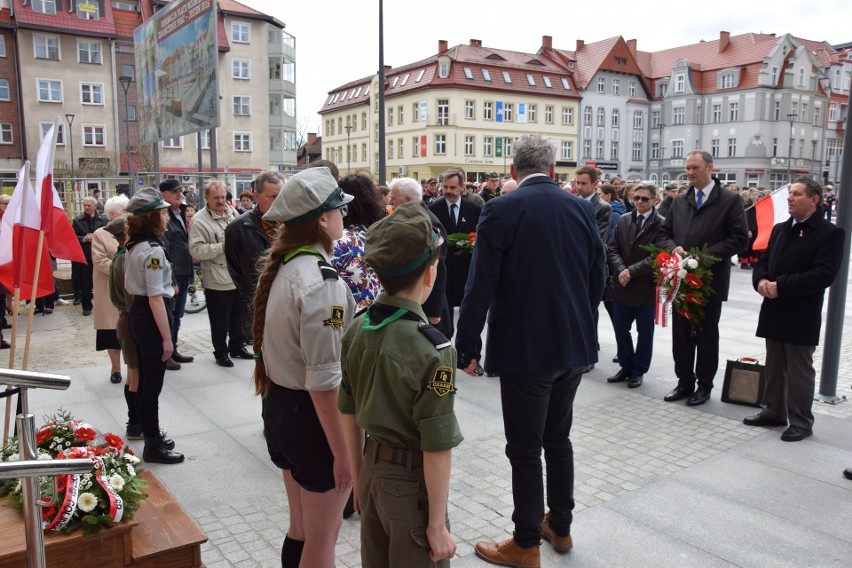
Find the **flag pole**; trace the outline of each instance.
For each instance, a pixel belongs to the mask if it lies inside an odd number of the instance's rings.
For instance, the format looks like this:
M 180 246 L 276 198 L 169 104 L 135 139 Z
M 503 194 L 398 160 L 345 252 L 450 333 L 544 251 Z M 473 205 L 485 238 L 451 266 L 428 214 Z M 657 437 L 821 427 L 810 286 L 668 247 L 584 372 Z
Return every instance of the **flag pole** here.
M 16 342 L 17 322 L 19 309 L 20 295 L 20 286 L 15 286 L 14 291 L 12 323 L 8 369 L 14 369 Z M 2 445 L 5 447 L 8 441 L 9 427 L 11 415 L 11 396 L 7 396 L 5 400 L 5 407 Z M 14 390 L 11 385 L 7 385 L 6 391 Z
M 28 316 L 24 350 L 23 354 L 21 370 L 27 370 L 29 352 L 32 327 L 37 296 L 41 262 L 36 261 L 35 265 L 31 297 L 30 308 Z M 40 260 L 43 251 L 45 232 L 40 229 L 37 249 L 36 258 Z

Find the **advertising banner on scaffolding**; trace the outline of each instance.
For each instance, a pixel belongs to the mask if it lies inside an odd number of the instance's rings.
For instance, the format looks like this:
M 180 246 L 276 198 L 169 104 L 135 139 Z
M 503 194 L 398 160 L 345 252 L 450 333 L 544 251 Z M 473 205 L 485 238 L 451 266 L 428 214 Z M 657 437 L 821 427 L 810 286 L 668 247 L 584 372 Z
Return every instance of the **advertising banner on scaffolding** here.
M 179 0 L 171 3 L 134 31 L 138 97 L 141 102 L 140 135 L 142 143 L 152 143 L 219 126 L 218 68 L 216 0 Z

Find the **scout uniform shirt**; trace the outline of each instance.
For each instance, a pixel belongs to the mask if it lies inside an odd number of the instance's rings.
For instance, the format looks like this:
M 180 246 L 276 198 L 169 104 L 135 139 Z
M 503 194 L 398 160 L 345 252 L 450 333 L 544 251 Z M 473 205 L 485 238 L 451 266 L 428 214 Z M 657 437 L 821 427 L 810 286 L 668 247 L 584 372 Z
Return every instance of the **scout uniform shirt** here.
M 157 245 L 152 246 L 149 241 L 143 241 L 136 244 L 126 252 L 125 265 L 125 280 L 124 285 L 128 293 L 138 296 L 162 296 L 167 299 L 173 297 L 175 292 L 172 283 L 172 271 L 171 266 L 166 257 L 165 249 Z
M 427 320 L 420 305 L 402 298 L 381 294 L 369 311 L 355 318 L 343 336 L 343 378 L 338 397 L 338 406 L 343 414 L 355 414 L 357 425 L 382 445 L 431 452 L 448 450 L 460 444 L 463 438 L 453 410 L 455 389 L 454 372 L 457 354 L 450 344 L 440 349 L 419 329 Z M 396 314 L 396 308 L 402 308 L 421 319 L 416 321 L 390 315 L 383 322 L 381 314 Z M 364 329 L 364 321 L 369 315 L 368 330 Z M 387 320 L 392 320 L 380 327 Z
M 301 247 L 287 255 L 271 286 L 266 307 L 266 323 L 263 338 L 263 361 L 268 378 L 277 385 L 294 390 L 325 391 L 337 389 L 340 382 L 340 342 L 345 328 L 355 311 L 355 303 L 348 288 L 328 262 L 328 255 L 312 247 Z

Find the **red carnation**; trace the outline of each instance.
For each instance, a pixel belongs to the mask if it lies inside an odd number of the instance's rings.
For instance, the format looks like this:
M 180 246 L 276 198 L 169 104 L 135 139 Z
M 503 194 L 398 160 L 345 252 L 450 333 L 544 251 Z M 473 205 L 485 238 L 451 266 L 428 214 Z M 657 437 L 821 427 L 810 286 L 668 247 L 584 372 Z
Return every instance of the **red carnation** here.
M 84 427 L 82 428 L 78 428 L 75 433 L 75 438 L 83 442 L 87 442 L 92 440 L 96 437 L 96 433 L 93 429 Z
M 662 266 L 672 258 L 670 254 L 664 251 L 658 254 L 656 258 L 656 262 L 658 266 Z
M 689 273 L 685 279 L 688 285 L 694 288 L 700 288 L 703 286 L 703 282 L 697 275 L 693 273 Z
M 116 450 L 120 450 L 123 446 L 124 443 L 121 437 L 111 433 L 105 433 L 105 439 L 108 445 Z
M 53 435 L 53 431 L 48 428 L 42 428 L 37 434 L 36 439 L 37 445 L 41 445 L 44 442 L 50 439 Z
M 471 232 L 467 235 L 471 238 L 474 238 L 475 236 L 475 232 Z

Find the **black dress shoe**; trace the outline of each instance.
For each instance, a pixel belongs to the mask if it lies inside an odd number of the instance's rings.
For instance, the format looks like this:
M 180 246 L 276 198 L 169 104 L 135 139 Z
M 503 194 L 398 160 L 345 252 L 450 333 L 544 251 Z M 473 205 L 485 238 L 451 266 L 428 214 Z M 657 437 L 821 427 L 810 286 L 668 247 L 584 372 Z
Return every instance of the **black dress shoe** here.
M 187 356 L 180 353 L 176 351 L 173 351 L 171 359 L 178 363 L 189 363 L 194 361 L 194 356 Z
M 229 356 L 232 358 L 243 359 L 247 359 L 249 360 L 254 359 L 253 355 L 250 353 L 243 347 L 238 350 L 229 352 Z
M 795 426 L 790 426 L 782 433 L 781 438 L 784 441 L 792 442 L 802 440 L 812 435 L 812 430 L 810 430 Z
M 176 464 L 184 461 L 184 455 L 178 452 L 175 452 L 167 447 L 163 438 L 159 437 L 155 438 L 146 438 L 143 453 L 143 461 L 151 463 Z
M 760 413 L 744 418 L 743 423 L 750 426 L 769 426 L 773 427 L 778 426 L 786 426 L 787 422 L 784 420 L 779 420 L 771 419 Z
M 81 300 L 77 298 L 76 297 L 73 301 L 73 305 L 79 305 L 81 304 Z
M 171 371 L 179 370 L 181 369 L 181 365 L 175 361 L 171 356 L 170 358 L 166 360 L 165 365 L 167 370 L 173 370 Z
M 680 400 L 684 398 L 691 397 L 693 392 L 685 389 L 679 385 L 663 397 L 666 402 L 672 402 Z
M 643 375 L 636 375 L 629 378 L 627 386 L 632 389 L 640 387 L 643 383 Z
M 593 364 L 589 365 L 588 365 L 581 368 L 581 373 L 584 374 L 589 372 L 595 368 L 595 365 Z
M 93 310 L 87 309 L 89 310 L 85 309 L 82 311 L 82 315 L 85 316 L 87 316 L 91 315 L 92 311 Z
M 607 378 L 607 383 L 614 383 L 623 382 L 630 378 L 629 372 L 626 369 L 622 368 L 613 376 Z
M 224 357 L 216 357 L 216 362 L 219 366 L 228 367 L 234 367 L 234 364 L 232 360 L 227 356 L 222 356 Z
M 847 479 L 852 480 L 852 467 L 848 468 L 846 468 L 843 473 L 844 477 Z
M 0 349 L 9 349 L 11 346 L 9 342 L 5 340 L 1 340 L 3 341 L 0 341 Z
M 12 327 L 12 325 L 11 324 L 7 322 L 3 322 L 2 325 L 2 329 L 11 329 Z
M 710 392 L 700 389 L 699 389 L 687 400 L 686 405 L 689 406 L 696 406 L 701 405 L 707 402 L 710 398 Z
M 615 363 L 619 363 L 618 357 L 616 355 L 614 358 L 613 356 L 612 362 Z
M 110 382 L 114 384 L 118 384 L 122 382 L 124 380 L 123 379 L 120 372 L 116 371 L 117 372 L 113 372 L 110 376 Z

